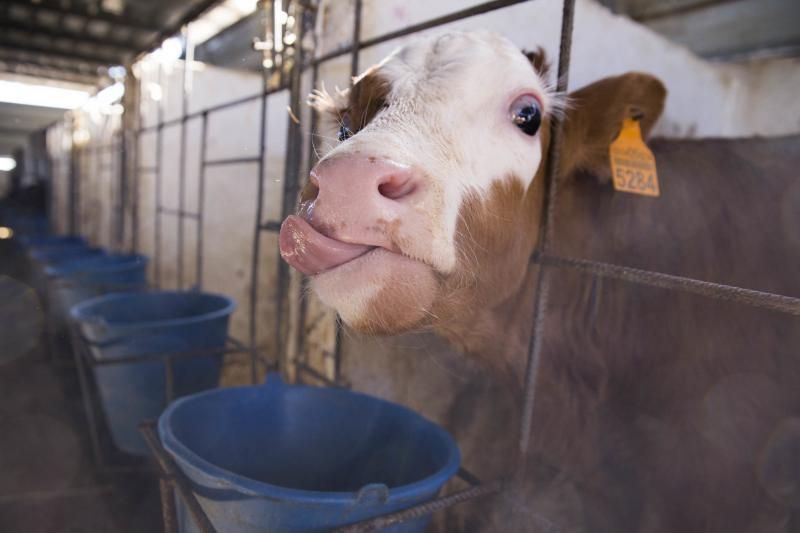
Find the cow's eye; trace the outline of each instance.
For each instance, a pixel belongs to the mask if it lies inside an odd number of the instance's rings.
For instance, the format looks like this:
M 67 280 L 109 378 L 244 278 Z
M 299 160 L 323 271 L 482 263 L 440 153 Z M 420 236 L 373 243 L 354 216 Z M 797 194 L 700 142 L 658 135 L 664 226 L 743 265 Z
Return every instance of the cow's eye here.
M 538 132 L 541 124 L 541 111 L 539 101 L 532 95 L 523 95 L 515 100 L 510 109 L 510 113 L 512 121 L 516 126 L 526 134 L 532 136 Z
M 343 141 L 347 139 L 353 135 L 352 127 L 350 117 L 348 113 L 344 113 L 341 117 L 340 122 L 340 126 L 338 136 L 339 141 Z

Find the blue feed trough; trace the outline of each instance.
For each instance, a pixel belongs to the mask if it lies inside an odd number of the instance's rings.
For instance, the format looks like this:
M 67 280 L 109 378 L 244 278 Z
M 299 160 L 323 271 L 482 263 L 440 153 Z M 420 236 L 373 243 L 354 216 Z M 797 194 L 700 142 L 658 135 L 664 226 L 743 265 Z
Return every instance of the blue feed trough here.
M 195 292 L 133 292 L 106 295 L 87 300 L 71 308 L 70 315 L 77 322 L 94 358 L 103 363 L 93 367 L 102 406 L 115 446 L 130 454 L 147 455 L 147 446 L 136 428 L 141 420 L 158 417 L 166 405 L 165 365 L 162 360 L 155 360 L 113 363 L 115 359 L 170 353 L 223 349 L 227 338 L 229 319 L 237 304 L 227 296 Z M 214 387 L 218 384 L 222 357 L 216 354 L 174 359 L 174 396 L 186 395 Z
M 460 453 L 452 437 L 445 430 L 405 407 L 362 394 L 340 389 L 285 385 L 277 378 L 262 386 L 219 389 L 190 396 L 174 402 L 160 418 L 158 428 L 163 445 L 190 480 L 202 508 L 218 531 L 243 533 L 270 532 L 319 532 L 407 508 L 434 498 L 459 467 Z M 431 517 L 422 517 L 385 529 L 394 533 L 425 531 Z M 181 533 L 198 532 L 184 504 L 178 500 L 178 514 Z

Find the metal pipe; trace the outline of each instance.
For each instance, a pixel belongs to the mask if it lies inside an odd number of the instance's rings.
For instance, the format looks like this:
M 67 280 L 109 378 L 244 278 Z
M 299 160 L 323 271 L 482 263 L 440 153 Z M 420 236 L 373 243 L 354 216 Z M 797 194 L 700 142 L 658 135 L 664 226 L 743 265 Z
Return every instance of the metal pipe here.
M 248 163 L 256 163 L 261 160 L 261 156 L 254 156 L 250 157 L 241 157 L 220 159 L 204 161 L 202 165 L 209 166 L 214 166 L 235 164 Z
M 159 479 L 159 484 L 163 523 L 164 523 L 164 533 L 178 533 L 174 490 L 170 482 L 163 477 Z
M 544 318 L 546 312 L 550 286 L 548 269 L 539 269 L 537 277 L 537 287 L 532 315 L 533 327 L 530 339 L 526 372 L 519 440 L 519 461 L 516 469 L 517 475 L 524 475 L 535 403 L 536 382 L 540 365 Z M 555 222 L 554 218 L 557 189 L 557 176 L 561 146 L 563 139 L 562 121 L 558 116 L 554 116 L 551 123 L 552 137 L 548 152 L 546 174 L 544 183 L 545 195 L 541 217 L 538 247 L 541 254 L 545 254 L 551 239 Z M 575 0 L 564 0 L 562 18 L 557 88 L 557 92 L 565 92 L 567 88 L 570 62 Z
M 203 112 L 201 120 L 201 143 L 199 157 L 200 163 L 199 167 L 198 186 L 198 218 L 196 232 L 196 282 L 199 289 L 203 288 L 203 253 L 204 235 L 203 228 L 205 209 L 205 185 L 206 165 L 204 164 L 207 153 L 208 127 L 208 112 Z
M 69 328 L 74 358 L 78 375 L 83 407 L 90 435 L 90 440 L 93 458 L 96 466 L 101 466 L 103 463 L 101 450 L 99 441 L 98 428 L 93 407 L 93 398 L 88 380 L 86 376 L 87 368 L 83 359 L 85 356 L 89 356 L 87 347 L 81 343 L 81 337 L 76 330 L 77 325 L 70 323 Z
M 201 533 L 216 533 L 215 529 L 197 500 L 186 477 L 174 463 L 162 446 L 155 431 L 155 424 L 151 422 L 143 422 L 138 426 L 159 467 L 166 476 L 166 478 L 177 490 L 192 518 Z
M 791 297 L 777 294 L 699 280 L 657 272 L 595 261 L 561 257 L 547 254 L 543 255 L 534 254 L 533 261 L 546 267 L 568 268 L 600 276 L 652 287 L 685 292 L 719 300 L 734 302 L 797 316 L 800 316 L 800 298 Z
M 495 0 L 471 7 L 417 24 L 412 25 L 393 32 L 388 33 L 340 48 L 315 59 L 308 65 L 303 66 L 306 68 L 311 65 L 318 64 L 352 53 L 354 48 L 361 50 L 395 39 L 474 16 L 486 13 L 517 4 L 533 0 Z

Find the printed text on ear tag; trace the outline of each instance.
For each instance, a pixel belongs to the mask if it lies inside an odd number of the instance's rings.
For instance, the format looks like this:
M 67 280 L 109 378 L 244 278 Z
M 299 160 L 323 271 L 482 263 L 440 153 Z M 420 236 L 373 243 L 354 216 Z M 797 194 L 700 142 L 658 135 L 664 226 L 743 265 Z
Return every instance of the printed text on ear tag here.
M 655 197 L 659 196 L 660 192 L 654 156 L 642 139 L 639 122 L 631 118 L 625 118 L 622 129 L 619 135 L 612 143 L 609 150 L 614 188 L 619 191 Z

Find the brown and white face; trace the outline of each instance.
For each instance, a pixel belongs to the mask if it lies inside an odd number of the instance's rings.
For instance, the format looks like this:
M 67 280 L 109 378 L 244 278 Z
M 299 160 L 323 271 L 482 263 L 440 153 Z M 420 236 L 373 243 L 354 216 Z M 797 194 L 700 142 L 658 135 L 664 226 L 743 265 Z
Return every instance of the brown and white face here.
M 360 331 L 389 334 L 426 326 L 441 328 L 466 306 L 494 306 L 518 289 L 536 239 L 540 188 L 532 185 L 542 169 L 548 118 L 561 107 L 532 60 L 507 40 L 491 33 L 453 33 L 419 40 L 400 49 L 355 80 L 352 88 L 337 99 L 318 93 L 311 104 L 340 120 L 340 143 L 321 159 L 312 171 L 298 214 L 288 217 L 281 230 L 280 249 L 285 261 L 312 278 L 312 286 L 323 302 L 333 307 L 347 324 Z

